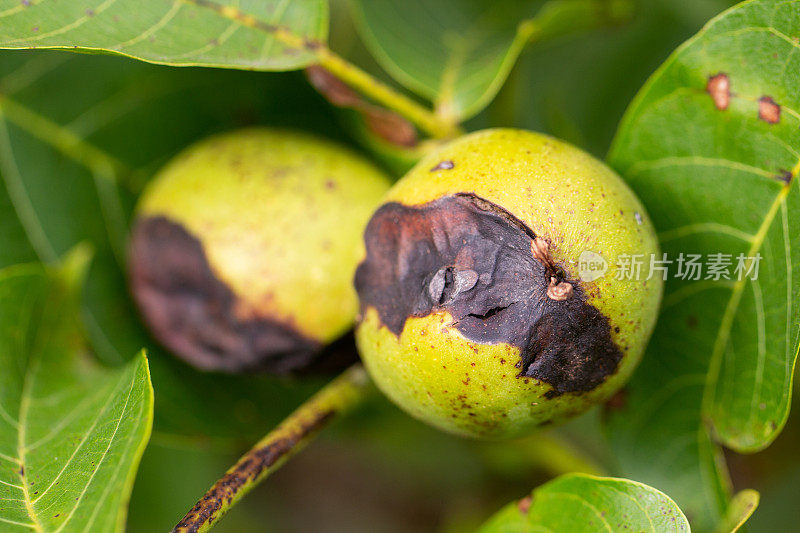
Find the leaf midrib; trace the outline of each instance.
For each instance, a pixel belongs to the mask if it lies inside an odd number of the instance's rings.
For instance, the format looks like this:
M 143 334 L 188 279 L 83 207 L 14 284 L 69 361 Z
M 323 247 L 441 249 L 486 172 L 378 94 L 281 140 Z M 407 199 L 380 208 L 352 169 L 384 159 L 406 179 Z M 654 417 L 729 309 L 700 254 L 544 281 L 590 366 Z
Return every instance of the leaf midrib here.
M 33 376 L 40 363 L 40 351 L 43 335 L 38 332 L 43 330 L 37 327 L 37 333 L 31 346 L 31 350 L 25 370 L 21 392 L 20 405 L 18 414 L 17 441 L 17 457 L 19 461 L 19 474 L 21 481 L 24 503 L 29 517 L 32 521 L 35 531 L 40 532 L 45 531 L 35 511 L 26 479 L 29 473 L 26 463 L 26 430 L 33 385 Z
M 109 450 L 113 444 L 118 430 L 126 413 L 136 383 L 135 376 L 129 376 L 129 372 L 123 372 L 119 379 L 113 386 L 107 387 L 110 391 L 102 409 L 86 432 L 84 437 L 47 488 L 35 500 L 31 496 L 27 481 L 30 474 L 26 453 L 28 449 L 27 438 L 27 429 L 34 384 L 41 364 L 43 347 L 48 343 L 47 334 L 38 333 L 46 329 L 37 327 L 37 332 L 30 346 L 30 352 L 23 379 L 23 383 L 20 393 L 20 402 L 18 411 L 17 448 L 18 474 L 20 478 L 24 505 L 31 523 L 26 525 L 38 533 L 43 533 L 45 530 L 34 507 L 35 503 L 40 500 L 63 474 L 75 456 L 91 435 L 100 419 L 105 415 L 111 402 L 123 385 L 129 381 L 130 385 L 124 405 L 116 422 L 115 428 L 95 469 L 79 495 L 79 501 L 70 511 L 65 520 L 56 531 L 61 531 L 66 527 L 93 480 L 102 463 L 106 458 Z M 106 498 L 104 494 L 98 505 Z

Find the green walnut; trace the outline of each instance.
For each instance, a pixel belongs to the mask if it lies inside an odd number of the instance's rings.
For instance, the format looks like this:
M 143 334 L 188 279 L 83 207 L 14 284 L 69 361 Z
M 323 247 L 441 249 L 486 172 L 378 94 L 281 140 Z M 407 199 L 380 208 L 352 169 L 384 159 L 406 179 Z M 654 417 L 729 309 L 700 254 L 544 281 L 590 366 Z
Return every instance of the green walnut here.
M 608 398 L 623 385 L 639 361 L 655 323 L 663 282 L 660 277 L 632 279 L 618 267 L 629 256 L 645 262 L 659 250 L 654 230 L 640 201 L 613 171 L 583 151 L 545 135 L 510 129 L 495 129 L 470 134 L 427 156 L 391 189 L 364 232 L 366 252 L 354 278 L 362 309 L 356 337 L 360 355 L 378 387 L 409 414 L 452 433 L 483 438 L 504 438 L 520 435 L 542 424 L 562 420 Z
M 223 134 L 200 141 L 179 154 L 158 173 L 140 199 L 130 244 L 129 271 L 132 292 L 144 319 L 156 338 L 174 353 L 201 369 L 235 372 L 257 369 L 280 373 L 304 370 L 319 364 L 320 349 L 347 331 L 355 319 L 359 305 L 351 281 L 363 248 L 361 237 L 366 223 L 390 185 L 386 177 L 370 163 L 342 146 L 299 132 L 254 128 Z

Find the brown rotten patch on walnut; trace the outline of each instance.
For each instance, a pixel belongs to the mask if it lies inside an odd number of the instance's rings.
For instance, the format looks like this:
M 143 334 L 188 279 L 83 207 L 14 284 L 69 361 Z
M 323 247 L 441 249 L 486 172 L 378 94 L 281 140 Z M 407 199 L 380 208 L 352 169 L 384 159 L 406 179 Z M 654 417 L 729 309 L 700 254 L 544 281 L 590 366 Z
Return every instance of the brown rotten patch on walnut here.
M 622 353 L 612 339 L 608 319 L 586 301 L 586 295 L 577 280 L 567 279 L 566 271 L 552 260 L 546 240 L 535 235 L 524 223 L 502 208 L 473 194 L 464 193 L 441 198 L 420 206 L 407 206 L 397 203 L 386 203 L 375 213 L 365 232 L 367 256 L 357 270 L 355 281 L 363 312 L 368 306 L 377 310 L 382 323 L 398 337 L 408 317 L 423 317 L 440 310 L 448 312 L 453 318 L 453 324 L 468 340 L 489 344 L 506 343 L 520 349 L 519 377 L 532 377 L 548 383 L 553 387 L 548 396 L 592 390 L 617 369 Z
M 282 373 L 306 369 L 316 362 L 321 344 L 301 334 L 290 326 L 267 317 L 252 316 L 244 319 L 236 314 L 237 297 L 212 271 L 200 242 L 180 225 L 162 216 L 138 218 L 133 229 L 129 262 L 132 293 L 145 320 L 158 340 L 166 347 L 192 364 L 202 369 L 235 372 L 253 369 Z

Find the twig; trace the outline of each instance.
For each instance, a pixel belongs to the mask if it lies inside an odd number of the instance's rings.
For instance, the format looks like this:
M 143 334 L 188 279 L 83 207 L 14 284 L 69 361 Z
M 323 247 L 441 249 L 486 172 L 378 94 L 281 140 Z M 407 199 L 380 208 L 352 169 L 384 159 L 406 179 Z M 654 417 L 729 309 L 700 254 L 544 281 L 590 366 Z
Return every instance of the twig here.
M 237 22 L 241 25 L 265 32 L 287 47 L 313 55 L 319 65 L 330 71 L 348 85 L 361 92 L 372 100 L 397 112 L 412 122 L 429 135 L 439 138 L 456 136 L 459 132 L 458 125 L 443 121 L 429 109 L 365 72 L 330 50 L 324 43 L 297 35 L 286 27 L 266 22 L 235 7 L 222 4 L 214 0 L 182 0 L 186 3 L 213 10 L 223 17 Z
M 0 115 L 5 116 L 17 126 L 42 141 L 49 144 L 66 156 L 91 170 L 98 176 L 113 182 L 129 177 L 132 173 L 122 162 L 86 141 L 70 130 L 58 124 L 4 95 L 0 95 Z
M 281 466 L 286 460 L 304 447 L 325 426 L 360 403 L 370 389 L 369 380 L 362 366 L 355 365 L 336 378 L 303 404 L 248 452 L 217 481 L 174 528 L 172 532 L 191 533 L 207 531 L 240 499 Z

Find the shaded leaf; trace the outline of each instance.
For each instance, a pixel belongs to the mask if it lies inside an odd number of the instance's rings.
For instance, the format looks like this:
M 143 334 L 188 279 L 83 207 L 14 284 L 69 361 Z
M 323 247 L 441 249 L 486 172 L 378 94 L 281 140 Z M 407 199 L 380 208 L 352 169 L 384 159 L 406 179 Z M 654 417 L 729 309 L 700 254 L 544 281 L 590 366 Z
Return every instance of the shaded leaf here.
M 614 11 L 615 2 L 603 0 L 550 0 L 537 12 L 542 3 L 536 0 L 502 0 L 489 3 L 479 0 L 413 0 L 402 2 L 387 0 L 351 0 L 352 11 L 362 37 L 378 61 L 398 82 L 434 103 L 438 114 L 452 121 L 464 120 L 477 113 L 490 102 L 502 85 L 526 43 L 533 38 L 544 39 L 605 23 L 622 15 Z
M 586 474 L 567 474 L 545 484 L 534 490 L 531 495 L 502 509 L 480 529 L 479 533 L 578 532 L 613 531 L 625 530 L 647 532 L 689 531 L 689 524 L 680 509 L 668 496 L 653 488 L 640 483 L 624 479 L 591 476 Z
M 0 270 L 0 453 L 0 528 L 4 531 L 121 531 L 137 466 L 150 434 L 153 411 L 153 397 L 146 358 L 143 353 L 118 369 L 110 370 L 99 367 L 87 352 L 78 321 L 77 274 L 68 272 L 52 277 L 41 266 L 19 265 Z
M 145 2 L 134 0 L 75 0 L 63 2 L 9 0 L 0 4 L 0 48 L 18 49 L 35 48 L 62 48 L 119 54 L 159 64 L 211 66 L 265 70 L 284 70 L 300 68 L 314 61 L 314 47 L 328 37 L 328 6 L 326 0 L 230 0 L 149 0 Z
M 611 29 L 587 32 L 546 44 L 528 46 L 496 99 L 488 110 L 493 124 L 512 125 L 545 132 L 573 143 L 601 158 L 606 155 L 623 113 L 644 83 L 676 47 L 696 33 L 708 20 L 736 2 L 732 0 L 633 0 L 634 12 L 631 21 Z
M 700 254 L 706 263 L 710 254 L 728 254 L 730 279 L 709 279 L 705 270 L 699 281 L 676 279 L 677 267 L 674 263 L 666 287 L 662 314 L 644 360 L 631 382 L 625 408 L 611 416 L 611 434 L 625 473 L 666 488 L 702 530 L 711 528 L 724 508 L 727 490 L 723 468 L 710 435 L 737 451 L 754 451 L 765 447 L 779 434 L 788 414 L 792 375 L 800 339 L 800 259 L 800 194 L 796 177 L 800 168 L 800 108 L 796 86 L 800 76 L 798 3 L 761 0 L 744 3 L 713 20 L 700 33 L 677 50 L 644 87 L 626 114 L 609 156 L 610 163 L 623 174 L 647 206 L 669 259 L 677 261 L 681 254 Z M 736 275 L 739 253 L 745 258 L 760 256 L 758 277 Z

